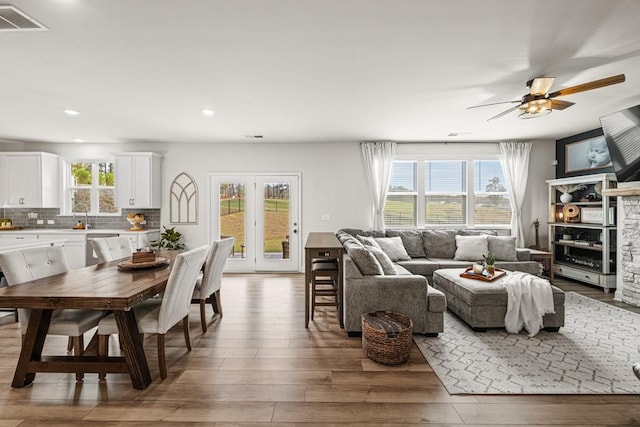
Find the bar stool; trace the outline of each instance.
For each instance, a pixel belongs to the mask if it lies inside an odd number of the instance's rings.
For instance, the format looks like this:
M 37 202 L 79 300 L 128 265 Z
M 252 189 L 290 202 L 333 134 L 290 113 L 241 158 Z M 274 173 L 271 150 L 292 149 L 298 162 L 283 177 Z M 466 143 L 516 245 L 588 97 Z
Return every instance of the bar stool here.
M 335 306 L 338 310 L 338 297 L 337 293 L 338 283 L 338 269 L 337 260 L 327 259 L 314 259 L 312 262 L 311 287 L 312 285 L 311 300 L 312 298 L 310 318 L 313 319 L 315 308 L 317 306 Z M 320 301 L 316 301 L 316 297 L 329 296 L 334 297 L 334 302 Z

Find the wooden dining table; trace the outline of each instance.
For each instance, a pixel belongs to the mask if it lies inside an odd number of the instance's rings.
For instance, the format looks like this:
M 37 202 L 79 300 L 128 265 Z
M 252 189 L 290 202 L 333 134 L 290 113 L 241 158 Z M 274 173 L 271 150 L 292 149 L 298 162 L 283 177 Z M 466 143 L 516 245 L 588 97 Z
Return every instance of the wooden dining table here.
M 0 307 L 23 308 L 32 310 L 11 387 L 19 388 L 31 384 L 38 372 L 87 373 L 129 373 L 134 389 L 144 389 L 150 385 L 152 380 L 143 345 L 143 338 L 138 329 L 133 307 L 164 290 L 175 258 L 180 251 L 159 251 L 156 256 L 168 258 L 168 265 L 142 269 L 121 269 L 117 266 L 123 260 L 118 260 L 74 270 L 64 273 L 0 289 Z M 123 356 L 98 356 L 97 333 L 92 337 L 83 355 L 56 355 L 46 356 L 42 353 L 52 314 L 55 309 L 80 309 L 112 311 L 117 324 Z

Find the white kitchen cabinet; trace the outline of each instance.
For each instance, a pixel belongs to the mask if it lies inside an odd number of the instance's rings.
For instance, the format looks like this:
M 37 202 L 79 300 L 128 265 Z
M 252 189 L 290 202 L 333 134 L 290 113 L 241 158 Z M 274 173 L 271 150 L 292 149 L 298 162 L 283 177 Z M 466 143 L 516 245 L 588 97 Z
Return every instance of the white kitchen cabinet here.
M 5 232 L 1 232 L 0 235 L 0 239 L 13 240 L 30 240 L 37 239 L 38 235 L 37 234 L 27 233 Z
M 86 249 L 87 242 L 86 239 L 86 234 L 82 233 L 66 232 L 60 233 L 48 233 L 45 235 L 38 235 L 40 239 L 44 238 L 55 239 L 64 239 L 64 249 L 68 264 L 70 269 L 76 269 L 85 267 Z
M 161 208 L 161 156 L 155 153 L 114 153 L 115 163 L 115 197 L 117 206 L 124 209 L 143 208 Z
M 2 165 L 1 174 L 2 180 L 0 193 L 3 207 L 36 208 L 54 208 L 59 207 L 59 159 L 57 155 L 40 152 L 8 152 L 2 154 Z

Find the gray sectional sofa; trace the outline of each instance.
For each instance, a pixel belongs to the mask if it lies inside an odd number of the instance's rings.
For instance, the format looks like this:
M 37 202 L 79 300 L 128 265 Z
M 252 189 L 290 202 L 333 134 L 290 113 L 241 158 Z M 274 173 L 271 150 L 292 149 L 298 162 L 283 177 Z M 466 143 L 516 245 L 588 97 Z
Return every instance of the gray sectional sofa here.
M 345 247 L 344 268 L 344 328 L 350 336 L 361 332 L 361 313 L 389 309 L 406 315 L 414 321 L 414 332 L 434 336 L 443 331 L 443 314 L 446 309 L 445 295 L 432 287 L 433 273 L 437 269 L 466 267 L 474 263 L 470 258 L 479 258 L 474 261 L 481 261 L 481 255 L 488 250 L 486 246 L 479 249 L 474 246 L 479 240 L 484 244 L 490 238 L 495 244 L 488 249 L 497 255 L 496 267 L 514 271 L 521 271 L 537 275 L 541 273 L 541 264 L 530 260 L 529 250 L 517 249 L 508 236 L 498 236 L 497 232 L 490 230 L 474 230 L 452 229 L 367 231 L 359 229 L 342 229 L 335 234 Z M 371 249 L 376 242 L 381 247 Z M 378 257 L 380 249 L 386 253 Z M 471 245 L 465 254 L 466 245 Z M 362 250 L 366 244 L 368 250 Z

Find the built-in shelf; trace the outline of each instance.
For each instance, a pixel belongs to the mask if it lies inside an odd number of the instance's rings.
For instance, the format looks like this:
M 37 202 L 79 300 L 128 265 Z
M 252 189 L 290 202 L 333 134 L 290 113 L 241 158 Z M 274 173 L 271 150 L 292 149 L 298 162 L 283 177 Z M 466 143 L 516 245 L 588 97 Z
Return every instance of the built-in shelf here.
M 617 196 L 633 196 L 640 195 L 640 187 L 634 187 L 626 188 L 622 187 L 624 188 L 619 188 L 603 189 L 602 194 L 610 197 Z

